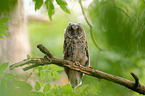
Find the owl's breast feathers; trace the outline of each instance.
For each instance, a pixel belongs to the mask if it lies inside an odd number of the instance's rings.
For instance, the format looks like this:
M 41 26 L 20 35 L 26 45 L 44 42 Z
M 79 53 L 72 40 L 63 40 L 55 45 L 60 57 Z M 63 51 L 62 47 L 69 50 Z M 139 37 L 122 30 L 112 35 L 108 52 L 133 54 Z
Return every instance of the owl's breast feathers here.
M 66 38 L 64 42 L 65 45 L 64 48 L 65 46 L 64 51 L 64 59 L 69 60 L 75 62 L 73 61 L 77 61 L 81 63 L 79 64 L 85 65 L 87 64 L 85 64 L 86 62 L 89 58 L 87 55 L 88 55 L 87 40 L 83 38 L 81 39 L 74 39 Z

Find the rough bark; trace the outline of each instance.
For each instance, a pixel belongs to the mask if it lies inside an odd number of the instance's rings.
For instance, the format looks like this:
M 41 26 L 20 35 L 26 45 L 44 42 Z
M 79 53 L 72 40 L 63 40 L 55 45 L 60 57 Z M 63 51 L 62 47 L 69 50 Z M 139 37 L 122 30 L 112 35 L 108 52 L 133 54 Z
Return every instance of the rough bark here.
M 135 74 L 131 72 L 131 74 L 135 80 L 135 82 L 119 77 L 114 75 L 110 74 L 97 70 L 96 70 L 92 68 L 85 67 L 83 66 L 77 65 L 74 63 L 70 61 L 58 58 L 52 55 L 44 46 L 40 44 L 40 45 L 36 46 L 40 49 L 40 51 L 45 54 L 47 55 L 43 57 L 45 58 L 38 58 L 30 59 L 26 59 L 20 62 L 14 64 L 10 66 L 10 68 L 11 70 L 17 67 L 32 63 L 32 65 L 28 66 L 27 67 L 23 69 L 25 71 L 33 68 L 38 66 L 42 66 L 50 64 L 55 64 L 62 67 L 67 67 L 77 71 L 82 72 L 86 74 L 100 79 L 104 79 L 121 85 L 126 87 L 132 90 L 141 94 L 144 94 L 145 96 L 145 86 L 144 86 L 139 83 L 139 79 Z

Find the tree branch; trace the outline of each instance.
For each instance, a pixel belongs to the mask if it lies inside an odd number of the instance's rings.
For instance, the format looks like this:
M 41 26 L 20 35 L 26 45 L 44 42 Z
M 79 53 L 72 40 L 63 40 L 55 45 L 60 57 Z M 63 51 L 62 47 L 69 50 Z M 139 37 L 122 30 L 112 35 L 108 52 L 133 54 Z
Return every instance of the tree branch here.
M 136 75 L 132 72 L 129 73 L 133 76 L 133 77 L 135 80 L 134 88 L 137 88 L 135 87 L 139 86 L 139 78 L 136 76 L 138 75 Z
M 132 90 L 141 94 L 144 94 L 145 96 L 145 86 L 144 86 L 140 84 L 139 85 L 139 80 L 137 76 L 133 73 L 131 71 L 131 75 L 134 77 L 135 81 L 135 82 L 129 80 L 113 75 L 97 70 L 95 70 L 95 69 L 82 66 L 77 65 L 73 62 L 66 60 L 55 57 L 49 52 L 50 51 L 46 49 L 43 45 L 40 44 L 36 47 L 39 48 L 42 53 L 43 53 L 47 55 L 43 57 L 45 58 L 38 58 L 30 59 L 26 59 L 20 62 L 14 64 L 10 66 L 10 70 L 14 70 L 12 69 L 16 68 L 20 66 L 23 66 L 29 63 L 31 63 L 33 64 L 29 66 L 25 68 L 24 67 L 24 71 L 31 69 L 35 67 L 40 66 L 51 64 L 53 64 L 63 67 L 67 67 L 77 71 L 82 72 L 86 74 L 100 79 L 104 79 L 121 85 L 126 87 Z

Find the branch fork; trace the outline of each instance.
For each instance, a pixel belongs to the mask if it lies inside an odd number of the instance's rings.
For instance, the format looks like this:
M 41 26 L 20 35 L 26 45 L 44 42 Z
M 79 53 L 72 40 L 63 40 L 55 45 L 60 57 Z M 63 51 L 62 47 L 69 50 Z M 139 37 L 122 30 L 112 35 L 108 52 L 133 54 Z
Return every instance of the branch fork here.
M 38 58 L 26 59 L 17 63 L 14 64 L 10 66 L 10 70 L 13 70 L 15 68 L 26 65 L 32 63 L 30 64 L 33 64 L 26 67 L 22 69 L 25 71 L 26 71 L 33 68 L 38 66 L 42 66 L 46 65 L 53 64 L 63 67 L 67 67 L 74 70 L 81 72 L 83 72 L 85 74 L 98 78 L 100 81 L 100 79 L 104 79 L 121 85 L 126 87 L 131 90 L 141 94 L 145 95 L 145 86 L 144 86 L 139 83 L 139 78 L 132 72 L 130 73 L 133 77 L 135 80 L 135 82 L 119 77 L 114 75 L 110 74 L 97 70 L 95 70 L 95 69 L 83 66 L 80 66 L 76 64 L 73 62 L 66 60 L 58 58 L 54 56 L 50 53 L 48 49 L 47 49 L 41 44 L 40 43 L 37 47 L 41 52 L 45 54 L 44 58 Z
M 137 76 L 138 75 L 136 75 L 132 72 L 129 73 L 132 75 L 135 80 L 134 88 L 138 88 L 136 87 L 140 86 L 139 79 Z

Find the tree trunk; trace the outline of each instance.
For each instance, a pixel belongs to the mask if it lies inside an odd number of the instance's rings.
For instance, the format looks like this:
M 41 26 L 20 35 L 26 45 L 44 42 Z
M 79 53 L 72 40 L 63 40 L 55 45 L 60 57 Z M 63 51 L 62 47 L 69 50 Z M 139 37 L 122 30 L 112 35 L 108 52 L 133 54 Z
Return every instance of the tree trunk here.
M 9 27 L 8 35 L 3 37 L 5 38 L 4 39 L 0 39 L 0 64 L 5 62 L 9 62 L 10 64 L 23 60 L 25 57 L 26 59 L 27 54 L 30 54 L 30 48 L 28 35 L 26 25 L 26 16 L 24 14 L 23 1 L 21 0 L 4 0 L 0 1 L 0 18 L 7 17 L 9 18 L 9 21 L 7 23 L 8 29 Z

